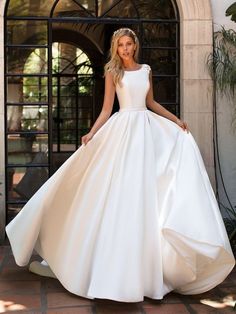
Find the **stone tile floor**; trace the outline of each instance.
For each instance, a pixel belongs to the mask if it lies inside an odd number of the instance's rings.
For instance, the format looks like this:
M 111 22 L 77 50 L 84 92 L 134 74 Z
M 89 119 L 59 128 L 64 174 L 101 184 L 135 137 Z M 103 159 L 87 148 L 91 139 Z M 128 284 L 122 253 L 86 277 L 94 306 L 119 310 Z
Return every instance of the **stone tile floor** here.
M 27 267 L 18 267 L 15 263 L 9 245 L 0 246 L 0 313 L 32 313 L 37 314 L 41 313 L 46 314 L 74 314 L 146 314 L 193 314 L 198 313 L 202 314 L 211 313 L 236 313 L 236 308 L 234 309 L 236 302 L 236 268 L 222 284 L 210 291 L 201 295 L 187 296 L 171 293 L 165 296 L 164 300 L 160 301 L 144 298 L 144 302 L 132 303 L 124 303 L 101 299 L 89 300 L 72 294 L 65 290 L 58 280 L 38 276 L 28 272 Z M 40 260 L 39 256 L 33 255 L 31 260 Z

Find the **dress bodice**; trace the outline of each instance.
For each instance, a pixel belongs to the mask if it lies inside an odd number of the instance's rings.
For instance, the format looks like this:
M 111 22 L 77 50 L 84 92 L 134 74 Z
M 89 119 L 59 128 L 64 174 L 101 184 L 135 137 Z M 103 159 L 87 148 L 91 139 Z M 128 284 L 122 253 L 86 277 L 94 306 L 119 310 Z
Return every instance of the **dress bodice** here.
M 146 96 L 148 92 L 150 85 L 149 78 L 150 66 L 146 64 L 142 64 L 141 68 L 137 70 L 131 71 L 124 71 L 124 75 L 121 81 L 122 85 L 116 84 L 116 91 L 120 106 L 120 110 L 125 110 L 146 109 Z

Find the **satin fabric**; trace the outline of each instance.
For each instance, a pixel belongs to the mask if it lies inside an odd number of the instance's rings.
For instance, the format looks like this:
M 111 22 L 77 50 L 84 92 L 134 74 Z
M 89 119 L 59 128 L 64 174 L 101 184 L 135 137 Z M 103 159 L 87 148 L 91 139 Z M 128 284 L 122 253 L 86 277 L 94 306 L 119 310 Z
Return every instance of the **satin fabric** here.
M 198 147 L 191 133 L 184 131 L 175 123 L 148 110 L 145 105 L 145 100 L 149 87 L 149 65 L 142 65 L 141 69 L 129 72 L 125 71 L 121 86 L 117 85 L 116 90 L 120 105 L 120 110 L 111 116 L 87 145 L 82 145 L 36 193 L 6 228 L 16 262 L 20 266 L 27 265 L 34 249 L 47 262 L 58 279 L 66 289 L 75 294 L 89 298 L 103 298 L 126 302 L 135 302 L 142 301 L 144 296 L 156 299 L 162 299 L 164 295 L 173 290 L 183 294 L 197 294 L 207 291 L 222 282 L 233 268 L 235 261 L 220 212 Z

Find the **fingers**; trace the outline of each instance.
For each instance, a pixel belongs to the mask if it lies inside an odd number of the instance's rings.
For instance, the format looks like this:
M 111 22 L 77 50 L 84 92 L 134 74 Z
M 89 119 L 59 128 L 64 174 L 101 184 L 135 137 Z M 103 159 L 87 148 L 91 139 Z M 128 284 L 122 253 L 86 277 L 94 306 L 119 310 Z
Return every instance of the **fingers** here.
M 91 139 L 91 138 L 85 135 L 85 137 L 84 135 L 81 139 L 82 144 L 86 145 Z
M 184 128 L 185 131 L 186 129 L 187 133 L 189 133 L 189 129 L 187 123 L 185 122 L 183 122 Z
M 81 139 L 81 143 L 85 145 L 87 144 L 86 137 L 83 136 Z
M 190 131 L 188 126 L 186 122 L 182 121 L 180 122 L 182 122 L 180 126 L 184 131 L 186 130 L 188 134 L 189 132 Z

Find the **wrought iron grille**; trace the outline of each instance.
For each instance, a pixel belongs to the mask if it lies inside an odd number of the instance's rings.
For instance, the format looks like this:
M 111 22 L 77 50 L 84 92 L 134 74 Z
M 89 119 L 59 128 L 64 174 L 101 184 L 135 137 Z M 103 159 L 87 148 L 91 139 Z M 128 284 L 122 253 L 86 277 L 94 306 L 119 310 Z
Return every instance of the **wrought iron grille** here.
M 6 183 L 7 220 L 11 220 L 33 194 L 64 161 L 79 147 L 81 136 L 86 133 L 100 112 L 103 98 L 103 67 L 107 59 L 111 35 L 117 28 L 126 26 L 131 27 L 138 35 L 141 43 L 140 62 L 150 64 L 152 68 L 155 99 L 167 108 L 179 116 L 180 109 L 179 80 L 179 16 L 175 0 L 111 0 L 107 1 L 99 0 L 9 0 L 5 6 L 5 96 L 6 128 L 5 132 L 6 154 Z M 115 102 L 114 111 L 118 108 Z

